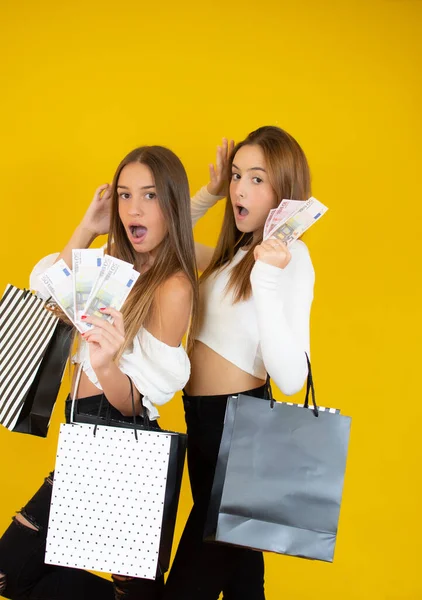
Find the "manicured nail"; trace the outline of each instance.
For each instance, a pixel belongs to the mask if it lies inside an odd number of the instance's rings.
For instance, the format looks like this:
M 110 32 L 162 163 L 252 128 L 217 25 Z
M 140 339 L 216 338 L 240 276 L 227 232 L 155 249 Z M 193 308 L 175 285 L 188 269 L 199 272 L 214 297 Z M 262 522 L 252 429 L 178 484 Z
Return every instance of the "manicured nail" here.
M 100 308 L 99 310 L 102 312 L 106 310 L 106 308 Z
M 88 317 L 86 315 L 82 315 L 81 318 L 81 320 L 84 320 Z

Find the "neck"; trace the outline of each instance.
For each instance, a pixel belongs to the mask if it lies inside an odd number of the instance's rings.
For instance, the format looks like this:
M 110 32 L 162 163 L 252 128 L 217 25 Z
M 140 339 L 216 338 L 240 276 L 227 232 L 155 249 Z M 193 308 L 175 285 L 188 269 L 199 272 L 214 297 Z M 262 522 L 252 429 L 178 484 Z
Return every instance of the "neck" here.
M 155 258 L 155 253 L 153 252 L 149 252 L 147 253 L 143 253 L 138 255 L 135 267 L 142 274 L 149 270 L 152 266 L 154 262 Z

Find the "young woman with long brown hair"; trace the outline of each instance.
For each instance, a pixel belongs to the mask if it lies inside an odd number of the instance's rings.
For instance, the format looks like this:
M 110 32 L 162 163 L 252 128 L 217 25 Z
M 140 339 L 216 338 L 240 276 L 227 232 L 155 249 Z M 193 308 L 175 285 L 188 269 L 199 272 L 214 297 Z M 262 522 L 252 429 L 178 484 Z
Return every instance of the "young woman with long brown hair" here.
M 192 199 L 192 216 L 195 223 L 220 197 L 225 182 L 229 186 L 222 229 L 215 249 L 197 244 L 197 262 L 202 274 L 200 281 L 200 323 L 190 357 L 192 374 L 183 396 L 188 434 L 188 464 L 194 505 L 185 528 L 164 592 L 165 600 L 217 600 L 222 590 L 225 600 L 264 600 L 264 564 L 261 552 L 203 541 L 203 533 L 223 427 L 227 395 L 241 393 L 265 398 L 267 373 L 285 395 L 293 394 L 301 389 L 307 376 L 307 363 L 305 353 L 309 351 L 309 322 L 314 282 L 314 271 L 306 245 L 301 241 L 295 242 L 290 249 L 275 239 L 263 240 L 263 228 L 269 212 L 284 199 L 306 200 L 311 196 L 309 167 L 302 149 L 293 137 L 277 127 L 263 127 L 248 135 L 246 139 L 227 152 L 227 140 L 219 150 L 216 170 L 211 169 L 211 182 Z M 227 182 L 223 179 L 226 167 L 228 171 Z
M 189 359 L 181 343 L 190 323 L 194 332 L 197 312 L 197 280 L 190 211 L 189 182 L 182 164 L 170 150 L 159 146 L 146 146 L 134 150 L 125 157 L 117 169 L 112 185 L 100 186 L 86 213 L 63 251 L 39 261 L 31 275 L 31 288 L 46 298 L 50 296 L 39 279 L 42 272 L 61 257 L 70 265 L 72 249 L 89 247 L 98 235 L 109 233 L 107 253 L 132 263 L 141 274 L 121 312 L 111 309 L 103 311 L 114 318 L 113 324 L 94 317 L 85 319 L 94 326 L 80 340 L 74 360 L 81 372 L 79 386 L 73 378 L 72 394 L 77 395 L 76 410 L 79 414 L 98 415 L 102 391 L 108 402 L 104 402 L 104 410 L 108 410 L 112 422 L 132 421 L 131 379 L 133 384 L 136 413 L 141 414 L 141 405 L 145 406 L 153 423 L 159 415 L 155 406 L 166 402 L 187 383 L 190 371 Z M 128 600 L 132 598 L 153 599 L 159 597 L 163 584 L 163 576 L 155 581 L 114 576 L 114 583 L 81 570 L 45 565 L 44 558 L 53 474 L 49 475 L 41 488 L 14 519 L 0 541 L 0 595 L 10 598 L 65 600 L 101 598 L 105 600 L 113 598 Z M 66 416 L 69 420 L 71 400 L 66 401 Z

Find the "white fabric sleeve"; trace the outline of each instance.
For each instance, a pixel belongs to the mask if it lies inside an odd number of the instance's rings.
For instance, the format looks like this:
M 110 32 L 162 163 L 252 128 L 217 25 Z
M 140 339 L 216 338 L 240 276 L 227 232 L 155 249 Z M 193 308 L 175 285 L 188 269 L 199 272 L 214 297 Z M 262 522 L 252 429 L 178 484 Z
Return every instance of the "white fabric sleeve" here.
M 50 267 L 55 263 L 59 255 L 58 251 L 57 253 L 51 254 L 41 259 L 34 267 L 30 275 L 29 280 L 29 289 L 35 291 L 38 297 L 42 298 L 43 300 L 47 300 L 51 294 L 41 281 L 40 276 Z
M 175 347 L 169 346 L 152 336 L 145 328 L 141 328 L 133 343 L 133 348 L 124 352 L 119 362 L 119 369 L 130 377 L 136 388 L 143 397 L 141 402 L 147 409 L 150 419 L 153 420 L 159 417 L 159 413 L 154 405 L 162 405 L 170 401 L 176 392 L 183 389 L 190 377 L 190 362 L 183 346 Z M 97 377 L 89 361 L 89 353 L 86 348 L 84 353 L 83 368 L 90 381 L 100 389 L 102 389 Z
M 292 259 L 284 270 L 257 260 L 251 272 L 252 293 L 257 315 L 262 357 L 266 370 L 283 394 L 292 395 L 301 390 L 308 374 L 308 370 L 305 352 L 309 355 L 310 349 L 309 331 L 310 311 L 312 302 L 315 276 L 313 267 L 306 244 L 297 240 L 291 248 Z
M 151 418 L 158 416 L 158 412 L 154 405 L 162 405 L 170 401 L 176 392 L 183 389 L 190 377 L 190 362 L 183 346 L 173 347 L 167 345 L 150 334 L 146 329 L 142 328 L 134 342 L 134 351 L 130 354 L 122 356 L 120 365 L 121 370 L 131 378 L 135 386 L 143 397 L 142 402 L 147 409 Z
M 194 226 L 201 217 L 205 215 L 207 211 L 215 205 L 220 199 L 224 198 L 224 196 L 216 196 L 209 193 L 206 186 L 204 186 L 195 194 L 191 200 L 191 210 L 192 226 Z

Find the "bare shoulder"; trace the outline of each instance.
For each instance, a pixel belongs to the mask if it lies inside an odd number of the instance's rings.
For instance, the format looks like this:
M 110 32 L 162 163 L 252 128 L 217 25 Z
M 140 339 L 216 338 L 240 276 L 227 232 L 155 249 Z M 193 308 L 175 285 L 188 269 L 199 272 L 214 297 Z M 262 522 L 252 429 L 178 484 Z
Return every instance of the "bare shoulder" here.
M 189 324 L 192 305 L 193 293 L 192 286 L 187 276 L 183 273 L 176 273 L 168 278 L 160 285 L 156 291 L 154 299 L 154 305 L 151 315 L 146 324 L 146 326 L 150 333 L 158 339 L 171 346 L 178 346 L 187 331 Z
M 183 272 L 179 272 L 172 275 L 163 282 L 158 288 L 156 292 L 156 301 L 160 304 L 163 302 L 167 302 L 174 303 L 186 301 L 189 304 L 193 295 L 192 285 L 187 276 Z

